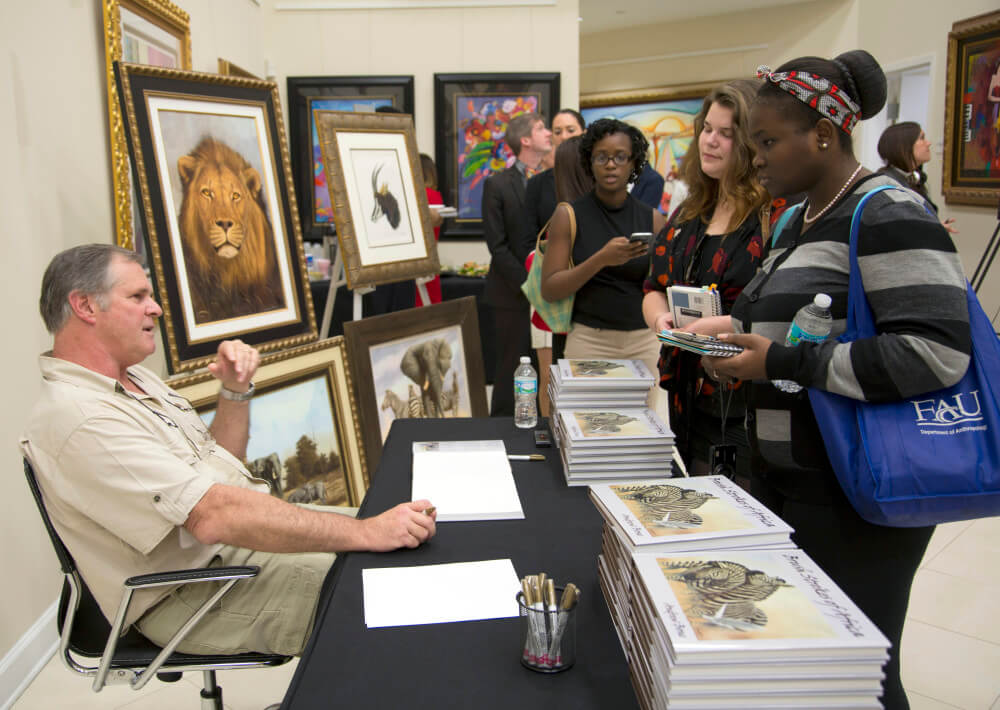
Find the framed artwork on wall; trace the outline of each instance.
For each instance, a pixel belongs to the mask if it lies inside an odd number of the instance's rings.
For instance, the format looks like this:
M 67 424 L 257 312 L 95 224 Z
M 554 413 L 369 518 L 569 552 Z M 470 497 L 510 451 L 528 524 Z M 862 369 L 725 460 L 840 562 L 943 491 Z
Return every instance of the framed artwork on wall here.
M 174 69 L 191 69 L 191 40 L 188 14 L 168 0 L 103 0 L 102 5 L 110 144 L 111 149 L 112 185 L 117 245 L 127 248 L 143 249 L 143 236 L 138 218 L 137 196 L 130 163 L 113 66 L 115 60 Z
M 269 482 L 272 494 L 290 502 L 358 507 L 369 484 L 369 475 L 364 455 L 351 374 L 343 338 L 337 337 L 262 357 L 254 378 L 256 393 L 250 404 L 250 435 L 247 451 L 247 467 L 257 477 Z M 210 424 L 217 405 L 219 382 L 207 372 L 170 379 L 167 383 L 189 401 L 206 422 Z
M 328 110 L 352 112 L 373 112 L 379 107 L 392 106 L 412 116 L 414 109 L 414 76 L 343 76 L 287 77 L 287 88 L 293 171 L 300 208 L 300 216 L 304 238 L 319 242 L 324 235 L 331 234 L 335 223 L 318 136 L 313 117 L 313 110 Z
M 488 417 L 482 354 L 475 297 L 469 297 L 344 323 L 345 336 L 356 384 L 368 466 L 373 470 L 377 467 L 382 446 L 393 420 L 400 418 L 425 417 Z
M 314 113 L 334 216 L 341 259 L 349 288 L 371 286 L 438 274 L 440 267 L 411 116 L 394 114 L 336 112 L 316 109 Z
M 588 125 L 599 118 L 616 118 L 638 128 L 649 141 L 648 161 L 665 179 L 664 196 L 660 208 L 666 210 L 674 193 L 673 184 L 679 174 L 680 164 L 693 138 L 695 117 L 700 110 L 705 97 L 718 83 L 582 95 L 580 101 L 581 113 Z
M 947 203 L 996 206 L 1000 197 L 1000 10 L 954 23 L 948 38 L 943 182 L 942 191 Z
M 481 205 L 484 179 L 514 164 L 515 158 L 503 139 L 509 120 L 522 113 L 537 111 L 549 122 L 559 107 L 560 93 L 560 73 L 519 73 L 434 74 L 435 130 L 435 151 L 439 185 L 445 204 L 457 208 L 457 217 L 446 219 L 441 231 L 441 237 L 482 238 Z
M 154 283 L 164 313 L 161 322 L 170 372 L 194 369 L 210 362 L 220 341 L 237 337 L 268 352 L 315 340 L 317 333 L 296 210 L 277 88 L 274 83 L 129 64 L 115 64 L 132 159 L 137 174 Z

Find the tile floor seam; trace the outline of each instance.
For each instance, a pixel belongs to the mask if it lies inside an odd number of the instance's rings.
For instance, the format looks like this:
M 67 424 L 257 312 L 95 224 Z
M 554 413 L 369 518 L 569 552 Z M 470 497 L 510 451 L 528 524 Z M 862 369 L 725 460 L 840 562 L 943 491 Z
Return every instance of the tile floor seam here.
M 906 689 L 907 698 L 919 697 L 928 699 L 946 706 L 950 708 L 955 708 L 955 710 L 966 710 L 966 709 L 935 697 L 927 694 Z
M 954 634 L 961 637 L 995 646 L 1000 647 L 1000 643 L 967 634 L 957 630 L 942 626 L 914 617 L 907 615 L 906 620 L 907 622 L 911 621 L 942 631 Z
M 953 573 L 932 568 L 921 568 L 915 578 L 918 577 L 921 572 L 930 572 L 948 577 L 954 579 L 965 581 L 973 584 L 986 586 L 987 587 L 995 587 L 1000 591 L 1000 582 L 990 582 L 979 579 Z

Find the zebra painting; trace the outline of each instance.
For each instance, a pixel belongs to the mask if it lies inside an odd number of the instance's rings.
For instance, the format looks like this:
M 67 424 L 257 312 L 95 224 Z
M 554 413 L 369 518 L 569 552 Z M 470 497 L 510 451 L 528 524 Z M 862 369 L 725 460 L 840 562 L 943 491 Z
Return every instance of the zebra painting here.
M 380 410 L 391 410 L 395 419 L 406 418 L 408 409 L 407 403 L 402 400 L 396 393 L 389 389 L 385 389 L 385 395 L 380 406 Z
M 792 587 L 783 578 L 771 576 L 760 570 L 752 570 L 736 562 L 718 560 L 700 561 L 669 562 L 664 568 L 664 576 L 669 580 L 684 582 L 694 598 L 684 611 L 691 619 L 699 619 L 708 624 L 731 630 L 744 632 L 757 630 L 766 626 L 769 617 L 755 604 L 768 598 L 781 587 Z
M 635 500 L 640 510 L 638 516 L 643 524 L 649 526 L 679 529 L 694 528 L 702 525 L 704 519 L 692 510 L 698 508 L 708 501 L 716 498 L 711 494 L 668 484 L 655 485 L 616 486 L 615 490 L 623 500 Z

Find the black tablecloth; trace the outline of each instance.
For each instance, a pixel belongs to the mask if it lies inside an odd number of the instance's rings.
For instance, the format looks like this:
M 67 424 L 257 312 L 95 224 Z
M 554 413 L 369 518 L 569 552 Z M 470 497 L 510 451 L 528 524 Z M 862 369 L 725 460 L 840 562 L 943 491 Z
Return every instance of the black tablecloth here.
M 597 556 L 601 543 L 602 520 L 588 498 L 586 488 L 566 488 L 558 462 L 558 451 L 546 448 L 547 462 L 511 462 L 525 516 L 525 520 L 442 523 L 434 539 L 420 548 L 381 554 L 353 553 L 339 557 L 327 580 L 315 629 L 284 700 L 283 710 L 318 708 L 546 708 L 633 708 L 637 706 L 624 657 L 597 582 Z M 559 584 L 574 581 L 583 592 L 577 611 L 577 661 L 573 668 L 556 675 L 537 674 L 520 666 L 520 622 L 518 618 L 378 629 L 365 628 L 361 579 L 361 569 L 497 559 L 511 558 L 518 576 L 545 571 Z M 535 453 L 531 430 L 516 430 L 510 418 L 485 419 L 398 420 L 393 423 L 372 486 L 362 506 L 360 517 L 371 517 L 411 497 L 411 442 L 418 440 L 504 439 L 509 453 Z

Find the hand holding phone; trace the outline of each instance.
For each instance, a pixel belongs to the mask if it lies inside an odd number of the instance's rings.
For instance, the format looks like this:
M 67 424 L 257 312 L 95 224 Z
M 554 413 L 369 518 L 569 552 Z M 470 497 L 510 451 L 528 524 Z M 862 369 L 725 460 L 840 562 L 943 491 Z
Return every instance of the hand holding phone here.
M 647 245 L 651 243 L 653 236 L 652 232 L 639 232 L 633 233 L 629 236 L 629 243 L 642 243 Z

